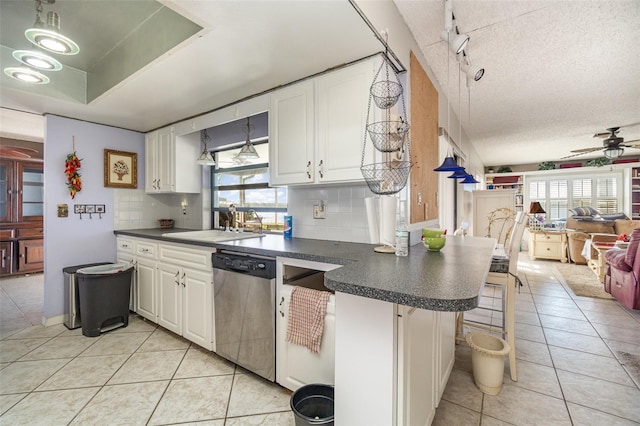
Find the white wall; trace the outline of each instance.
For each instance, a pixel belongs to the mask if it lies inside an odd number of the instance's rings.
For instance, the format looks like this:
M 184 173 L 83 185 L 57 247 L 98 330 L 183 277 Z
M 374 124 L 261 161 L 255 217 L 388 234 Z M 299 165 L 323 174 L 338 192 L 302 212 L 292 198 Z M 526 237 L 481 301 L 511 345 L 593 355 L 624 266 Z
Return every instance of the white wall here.
M 104 149 L 112 149 L 137 153 L 138 157 L 138 188 L 144 188 L 144 134 L 136 132 L 49 115 L 45 119 L 46 128 L 45 137 L 45 218 L 44 222 L 45 254 L 44 317 L 56 321 L 58 316 L 63 315 L 63 305 L 64 283 L 62 269 L 67 266 L 103 261 L 115 261 L 116 249 L 116 241 L 114 233 L 114 188 L 104 188 Z M 82 160 L 80 172 L 82 180 L 82 191 L 72 200 L 67 189 L 64 167 L 67 154 L 73 152 L 72 139 L 75 135 L 76 154 Z M 73 213 L 73 204 L 105 204 L 106 212 L 100 220 L 96 214 L 91 220 L 84 214 L 81 220 L 79 216 Z M 57 218 L 57 204 L 69 204 L 69 216 L 65 218 Z
M 44 118 L 41 114 L 28 113 L 5 108 L 0 108 L 0 136 L 7 138 L 11 138 L 37 142 L 44 142 L 44 129 L 45 127 Z

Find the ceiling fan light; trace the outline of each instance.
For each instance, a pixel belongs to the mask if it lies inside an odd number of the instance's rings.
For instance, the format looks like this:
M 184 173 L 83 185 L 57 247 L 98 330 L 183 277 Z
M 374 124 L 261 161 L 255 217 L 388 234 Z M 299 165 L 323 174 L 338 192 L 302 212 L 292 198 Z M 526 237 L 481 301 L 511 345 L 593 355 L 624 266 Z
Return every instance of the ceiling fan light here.
M 621 156 L 624 152 L 624 148 L 619 146 L 617 147 L 610 147 L 605 149 L 604 152 L 604 156 L 609 159 L 615 159 Z
M 15 59 L 22 63 L 31 67 L 46 71 L 58 71 L 62 69 L 62 64 L 58 61 L 50 56 L 37 51 L 25 50 L 15 50 L 12 54 Z
M 30 68 L 24 67 L 9 67 L 4 69 L 5 74 L 14 79 L 24 82 L 34 84 L 47 84 L 51 81 L 47 76 L 37 71 Z

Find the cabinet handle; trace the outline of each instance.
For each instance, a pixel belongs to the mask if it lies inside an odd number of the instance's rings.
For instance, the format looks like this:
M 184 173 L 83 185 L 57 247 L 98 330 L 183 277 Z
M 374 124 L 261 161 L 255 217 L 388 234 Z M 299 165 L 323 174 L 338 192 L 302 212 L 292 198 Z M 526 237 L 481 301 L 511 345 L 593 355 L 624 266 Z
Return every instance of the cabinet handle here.
M 319 172 L 320 178 L 323 178 L 323 160 L 321 160 L 318 167 L 319 167 Z
M 186 272 L 183 272 L 182 279 L 182 286 L 185 287 L 186 287 L 185 282 Z
M 156 189 L 160 190 L 160 179 L 158 179 L 157 182 L 157 187 Z
M 175 282 L 178 286 L 180 285 L 179 278 L 179 272 L 178 270 L 174 276 L 175 278 Z
M 4 269 L 6 266 L 6 251 L 4 250 L 2 250 L 2 252 L 1 267 Z
M 283 298 L 282 296 L 281 301 L 279 304 L 280 308 L 282 306 L 285 300 L 284 296 Z M 281 308 L 279 311 L 282 317 L 286 316 L 285 315 Z
M 308 161 L 307 165 L 307 169 L 306 174 L 307 172 L 308 179 L 311 179 L 311 175 L 310 171 L 311 165 L 311 161 Z

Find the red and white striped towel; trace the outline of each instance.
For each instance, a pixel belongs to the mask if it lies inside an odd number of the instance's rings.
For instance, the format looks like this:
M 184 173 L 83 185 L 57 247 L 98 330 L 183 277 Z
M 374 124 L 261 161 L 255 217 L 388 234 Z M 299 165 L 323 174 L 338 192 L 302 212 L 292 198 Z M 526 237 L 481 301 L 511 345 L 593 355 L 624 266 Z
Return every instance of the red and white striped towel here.
M 314 353 L 319 353 L 324 327 L 324 320 L 326 313 L 330 292 L 314 290 L 302 287 L 294 287 L 291 294 L 289 309 L 289 320 L 288 320 L 286 341 L 295 344 L 306 347 Z

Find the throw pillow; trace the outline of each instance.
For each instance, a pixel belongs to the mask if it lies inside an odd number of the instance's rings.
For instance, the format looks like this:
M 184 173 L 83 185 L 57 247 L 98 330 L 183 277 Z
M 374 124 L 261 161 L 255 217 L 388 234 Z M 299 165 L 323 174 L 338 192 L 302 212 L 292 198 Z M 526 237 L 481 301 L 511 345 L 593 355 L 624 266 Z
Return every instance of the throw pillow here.
M 621 212 L 617 213 L 609 214 L 600 214 L 600 217 L 605 220 L 606 220 L 627 219 L 629 219 L 628 218 L 625 213 Z
M 584 207 L 575 207 L 569 210 L 569 212 L 576 216 L 594 216 L 598 214 L 597 210 L 590 206 L 586 206 Z

